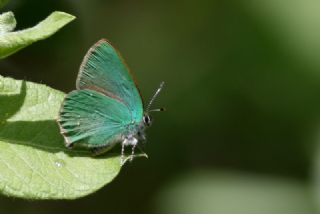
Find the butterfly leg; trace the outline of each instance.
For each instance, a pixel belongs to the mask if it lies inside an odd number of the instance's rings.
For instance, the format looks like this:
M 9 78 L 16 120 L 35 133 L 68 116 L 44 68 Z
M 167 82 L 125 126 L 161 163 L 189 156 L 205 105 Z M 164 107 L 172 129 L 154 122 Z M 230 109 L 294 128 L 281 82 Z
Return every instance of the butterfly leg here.
M 132 147 L 132 152 L 130 158 L 130 162 L 133 160 L 134 156 L 134 151 L 137 144 L 134 144 Z
M 108 146 L 95 147 L 91 149 L 91 152 L 93 156 L 98 156 L 105 153 L 110 150 L 115 146 L 113 145 L 106 145 Z
M 126 162 L 127 158 L 125 160 L 124 147 L 127 146 L 132 145 L 132 153 L 129 158 L 130 158 L 130 161 L 132 161 L 134 157 L 134 150 L 138 142 L 138 140 L 134 137 L 131 135 L 130 136 L 126 136 L 122 142 L 121 157 L 121 166 Z

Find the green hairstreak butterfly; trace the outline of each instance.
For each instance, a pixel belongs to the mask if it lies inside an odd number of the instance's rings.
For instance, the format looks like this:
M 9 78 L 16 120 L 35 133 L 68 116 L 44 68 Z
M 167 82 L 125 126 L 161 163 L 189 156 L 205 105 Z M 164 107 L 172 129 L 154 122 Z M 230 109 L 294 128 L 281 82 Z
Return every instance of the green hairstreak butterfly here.
M 112 148 L 119 142 L 122 146 L 121 164 L 124 164 L 124 146 L 132 146 L 132 152 L 130 158 L 132 160 L 134 156 L 134 151 L 140 141 L 145 141 L 145 130 L 151 123 L 150 111 L 160 111 L 164 110 L 163 108 L 152 110 L 149 109 L 152 103 L 161 90 L 164 84 L 163 81 L 145 109 L 139 90 L 119 52 L 106 40 L 102 39 L 90 48 L 84 58 L 80 68 L 76 83 L 77 90 L 70 92 L 65 98 L 60 109 L 58 121 L 61 133 L 64 137 L 66 146 L 71 147 L 78 145 L 91 148 L 97 155 L 106 152 Z

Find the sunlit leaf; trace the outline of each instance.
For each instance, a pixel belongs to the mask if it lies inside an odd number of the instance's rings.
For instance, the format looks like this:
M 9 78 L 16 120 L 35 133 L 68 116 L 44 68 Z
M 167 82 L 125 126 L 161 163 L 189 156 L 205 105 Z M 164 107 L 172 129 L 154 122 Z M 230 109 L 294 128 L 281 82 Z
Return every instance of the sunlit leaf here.
M 0 77 L 0 192 L 6 195 L 10 196 L 33 199 L 71 199 L 81 197 L 91 193 L 97 190 L 112 180 L 120 172 L 120 159 L 119 154 L 108 154 L 105 156 L 93 158 L 87 150 L 66 149 L 56 121 L 60 106 L 65 94 L 59 91 L 50 88 L 44 85 L 23 81 L 19 81 L 9 78 Z
M 75 17 L 69 14 L 62 12 L 54 12 L 44 20 L 35 26 L 31 28 L 13 32 L 1 33 L 0 36 L 0 59 L 8 56 L 29 45 L 35 42 L 49 37 L 52 35 L 65 25 L 74 19 Z M 11 24 L 13 18 L 14 19 L 13 15 L 5 15 L 6 13 L 1 15 L 6 17 L 10 16 Z M 5 28 L 8 29 L 8 21 L 5 22 Z M 9 27 L 13 27 L 12 23 Z
M 16 27 L 16 21 L 13 13 L 11 12 L 7 12 L 0 15 L 0 35 L 11 31 Z

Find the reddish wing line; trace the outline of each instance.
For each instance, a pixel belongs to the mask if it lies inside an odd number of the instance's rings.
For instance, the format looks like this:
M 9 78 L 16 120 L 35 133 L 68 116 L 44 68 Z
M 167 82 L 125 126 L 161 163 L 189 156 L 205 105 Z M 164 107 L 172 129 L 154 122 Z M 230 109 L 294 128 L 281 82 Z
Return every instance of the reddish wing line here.
M 141 101 L 142 101 L 143 109 L 145 106 L 144 101 L 140 89 L 134 76 L 129 67 L 122 56 L 118 50 L 111 42 L 106 39 L 101 39 L 93 45 L 88 51 L 85 56 L 80 66 L 80 71 L 82 71 L 85 69 L 81 69 L 84 67 L 88 60 L 88 58 L 91 54 L 96 48 L 98 46 L 102 43 L 105 42 L 111 45 L 115 50 L 121 61 L 125 66 L 131 78 L 134 82 L 135 86 L 137 89 L 139 93 Z M 85 87 L 88 89 L 94 90 L 112 98 L 113 98 L 123 103 L 123 100 L 118 97 L 112 93 L 103 89 L 99 87 L 93 85 L 89 87 Z M 79 83 L 82 72 L 79 72 L 76 82 L 76 87 L 79 91 L 80 88 Z

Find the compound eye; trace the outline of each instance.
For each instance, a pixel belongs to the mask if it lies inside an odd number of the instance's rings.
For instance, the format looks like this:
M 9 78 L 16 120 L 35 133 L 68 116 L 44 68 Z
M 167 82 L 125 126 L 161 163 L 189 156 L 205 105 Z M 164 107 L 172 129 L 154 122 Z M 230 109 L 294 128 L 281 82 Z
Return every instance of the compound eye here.
M 145 115 L 143 118 L 144 122 L 147 126 L 150 126 L 151 124 L 151 117 L 149 115 Z

